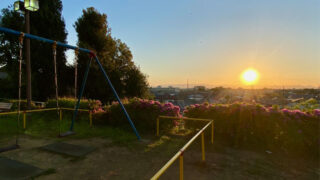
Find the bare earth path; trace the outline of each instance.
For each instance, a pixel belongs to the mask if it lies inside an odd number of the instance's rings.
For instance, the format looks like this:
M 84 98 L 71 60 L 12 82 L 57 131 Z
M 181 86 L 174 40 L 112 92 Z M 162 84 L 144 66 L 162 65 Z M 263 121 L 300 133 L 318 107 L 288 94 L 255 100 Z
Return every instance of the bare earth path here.
M 31 164 L 38 167 L 46 170 L 50 169 L 52 173 L 35 178 L 46 180 L 69 179 L 79 179 L 83 180 L 88 179 L 106 180 L 111 179 L 150 179 L 183 145 L 187 141 L 180 139 L 170 138 L 166 139 L 158 145 L 150 146 L 150 144 L 157 144 L 157 139 L 152 139 L 142 142 L 136 142 L 124 145 L 112 142 L 110 139 L 94 138 L 88 139 L 68 139 L 63 141 L 69 143 L 96 147 L 97 149 L 83 158 L 77 159 L 70 157 L 41 150 L 38 148 L 56 141 L 52 139 L 42 139 L 23 136 L 20 142 L 22 148 L 18 150 L 3 153 L 0 155 L 16 160 Z M 208 144 L 206 146 L 206 163 L 201 163 L 200 145 L 196 143 L 185 154 L 185 179 L 195 179 L 199 180 L 212 179 L 313 179 L 318 180 L 320 172 L 318 163 L 300 160 L 295 160 L 276 157 L 272 154 L 257 153 L 249 151 L 241 151 L 228 148 L 218 148 Z M 178 164 L 174 163 L 162 177 L 161 179 L 178 179 Z

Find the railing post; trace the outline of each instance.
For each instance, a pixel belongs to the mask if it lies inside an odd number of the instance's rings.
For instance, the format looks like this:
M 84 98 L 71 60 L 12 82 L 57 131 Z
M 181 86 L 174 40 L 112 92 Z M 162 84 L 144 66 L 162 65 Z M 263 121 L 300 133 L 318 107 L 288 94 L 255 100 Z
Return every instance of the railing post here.
M 157 117 L 156 121 L 157 129 L 157 133 L 156 131 L 157 134 L 155 135 L 159 136 L 159 117 Z
M 212 133 L 211 134 L 211 142 L 213 145 L 214 139 L 214 121 L 212 121 L 211 126 Z
M 202 146 L 202 160 L 204 163 L 205 159 L 205 147 L 204 136 L 204 132 L 202 132 L 201 135 L 201 140 L 202 144 L 201 142 Z
M 92 113 L 93 112 L 89 111 L 89 115 L 90 127 L 92 127 Z
M 183 180 L 183 154 L 184 153 L 180 154 L 179 160 L 180 164 L 179 162 L 180 166 L 180 172 L 179 175 L 180 173 L 180 178 L 178 179 Z
M 23 128 L 26 129 L 26 112 L 24 110 L 23 115 Z
M 59 112 L 59 118 L 61 122 L 62 120 L 62 109 L 60 107 Z

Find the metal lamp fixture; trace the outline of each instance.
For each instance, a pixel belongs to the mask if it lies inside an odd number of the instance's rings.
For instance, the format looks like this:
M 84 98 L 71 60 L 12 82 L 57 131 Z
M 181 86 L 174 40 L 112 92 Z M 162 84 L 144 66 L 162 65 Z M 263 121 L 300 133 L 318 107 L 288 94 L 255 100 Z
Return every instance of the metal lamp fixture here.
M 37 0 L 24 0 L 24 2 L 20 1 L 18 1 L 14 2 L 14 9 L 15 11 L 19 11 L 24 12 L 26 10 L 31 11 L 35 11 L 39 10 L 39 1 Z
M 24 3 L 20 1 L 15 1 L 14 4 L 14 11 L 19 11 L 23 12 L 25 10 L 24 7 Z
M 30 11 L 37 11 L 39 8 L 39 1 L 37 0 L 24 0 L 24 5 L 25 9 L 29 10 Z

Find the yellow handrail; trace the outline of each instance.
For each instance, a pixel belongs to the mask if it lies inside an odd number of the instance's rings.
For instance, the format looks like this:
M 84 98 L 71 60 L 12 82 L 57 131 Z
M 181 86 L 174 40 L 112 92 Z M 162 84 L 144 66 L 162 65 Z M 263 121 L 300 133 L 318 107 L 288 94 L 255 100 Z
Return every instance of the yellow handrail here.
M 205 143 L 204 142 L 204 136 L 203 134 L 205 129 L 209 126 L 213 124 L 213 120 L 212 120 L 204 126 L 201 130 L 180 149 L 165 165 L 150 179 L 152 180 L 156 180 L 169 168 L 177 158 L 184 155 L 183 154 L 183 153 L 195 140 L 198 137 L 202 134 L 202 143 Z M 180 161 L 180 178 L 181 180 L 181 176 L 183 180 L 183 169 L 182 170 L 181 168 L 183 168 L 183 164 Z M 202 144 L 202 153 L 204 153 L 204 145 Z M 202 160 L 204 160 L 204 154 L 202 156 Z M 181 161 L 183 162 L 183 157 Z M 162 117 L 164 117 L 163 115 Z
M 42 109 L 26 110 L 21 110 L 20 113 L 24 113 L 39 112 L 48 111 L 57 110 L 57 108 L 45 108 L 47 109 Z M 12 112 L 8 112 L 0 113 L 0 115 L 5 115 L 14 114 L 18 114 L 18 111 L 10 111 Z M 59 109 L 64 110 L 76 110 L 73 108 L 58 108 L 59 111 Z M 88 112 L 91 110 L 83 109 L 79 109 L 77 110 L 82 111 Z
M 10 112 L 0 113 L 0 115 L 4 115 L 17 114 L 19 112 L 17 112 L 13 111 L 15 112 Z
M 23 128 L 26 129 L 26 113 L 39 112 L 47 111 L 58 110 L 59 112 L 59 119 L 61 122 L 62 118 L 62 110 L 75 110 L 72 108 L 45 108 L 47 109 L 42 109 L 26 110 L 20 111 L 21 114 L 23 114 Z M 89 122 L 91 128 L 92 126 L 92 112 L 90 110 L 84 109 L 79 109 L 77 110 L 82 111 L 89 112 Z M 0 116 L 3 115 L 15 114 L 19 114 L 19 112 L 17 111 L 12 111 L 14 112 L 10 112 L 0 113 Z
M 78 109 L 78 111 L 82 111 L 89 112 L 91 110 L 85 109 Z M 67 110 L 76 110 L 73 108 L 62 108 L 60 109 Z
M 37 112 L 48 111 L 57 110 L 57 108 L 48 108 L 46 109 L 39 109 L 29 110 L 21 111 L 27 113 L 33 112 Z
M 159 118 L 172 119 L 180 119 L 191 120 L 195 120 L 198 121 L 196 120 L 203 121 L 212 121 L 212 119 L 205 119 L 195 118 L 181 117 L 166 116 L 159 116 Z

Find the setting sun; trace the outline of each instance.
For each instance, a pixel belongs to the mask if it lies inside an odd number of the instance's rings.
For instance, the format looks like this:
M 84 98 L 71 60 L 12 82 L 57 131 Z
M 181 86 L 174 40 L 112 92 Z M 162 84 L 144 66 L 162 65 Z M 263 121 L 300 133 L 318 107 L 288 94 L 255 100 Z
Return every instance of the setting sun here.
M 253 84 L 258 80 L 258 76 L 259 76 L 257 71 L 253 69 L 249 69 L 245 70 L 242 74 L 242 79 L 244 83 L 249 85 Z

